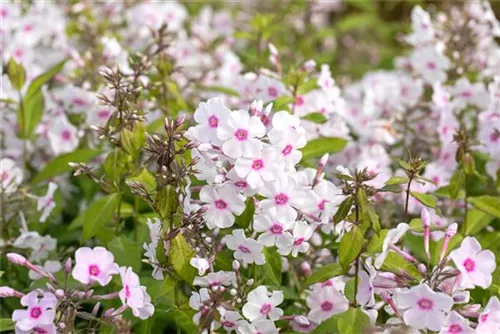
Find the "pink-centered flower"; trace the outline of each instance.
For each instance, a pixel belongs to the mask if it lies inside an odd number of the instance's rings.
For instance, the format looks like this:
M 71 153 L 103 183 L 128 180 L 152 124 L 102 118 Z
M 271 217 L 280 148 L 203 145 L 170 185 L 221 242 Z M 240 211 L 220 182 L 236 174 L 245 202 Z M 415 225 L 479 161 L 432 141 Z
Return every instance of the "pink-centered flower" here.
M 309 249 L 310 245 L 308 241 L 311 237 L 314 231 L 314 230 L 307 222 L 303 221 L 295 222 L 292 232 L 293 242 L 282 247 L 278 248 L 278 252 L 282 255 L 287 255 L 291 254 L 293 257 L 297 257 L 298 253 L 305 253 Z
M 231 227 L 234 223 L 235 219 L 234 214 L 239 215 L 244 211 L 245 207 L 244 202 L 244 198 L 236 189 L 236 188 L 230 185 L 225 185 L 221 186 L 204 186 L 200 192 L 200 200 L 205 203 L 206 212 L 203 214 L 207 225 L 210 229 Z
M 305 202 L 305 196 L 303 191 L 298 186 L 295 180 L 287 174 L 281 174 L 277 176 L 276 180 L 265 185 L 259 190 L 259 193 L 267 198 L 260 202 L 261 207 L 264 211 L 274 207 L 279 215 L 286 217 L 286 221 L 292 221 L 296 219 L 297 213 L 294 207 L 300 207 Z
M 220 145 L 221 141 L 217 135 L 217 131 L 222 122 L 226 122 L 232 111 L 226 107 L 220 98 L 213 98 L 205 102 L 200 103 L 193 116 L 198 125 L 193 128 L 194 134 L 197 140 L 204 143 L 210 143 L 216 145 Z
M 278 334 L 280 329 L 277 329 L 275 324 L 272 320 L 258 319 L 249 324 L 249 323 L 245 322 L 240 324 L 237 330 L 237 334 Z
M 492 333 L 496 334 L 500 333 L 500 302 L 497 296 L 491 297 L 483 311 L 478 318 L 478 325 L 476 328 L 476 333 Z
M 265 148 L 261 154 L 251 158 L 247 158 L 241 157 L 237 159 L 234 168 L 238 176 L 246 179 L 246 181 L 251 188 L 255 189 L 263 186 L 266 182 L 270 182 L 275 180 L 279 167 L 277 163 L 276 152 L 273 148 Z
M 428 329 L 434 331 L 439 331 L 443 326 L 447 314 L 451 309 L 454 303 L 452 298 L 446 294 L 432 291 L 427 284 L 421 284 L 408 290 L 397 292 L 395 296 L 396 307 L 404 312 L 403 317 L 406 325 L 419 329 Z
M 253 157 L 258 156 L 262 148 L 262 143 L 258 138 L 263 137 L 266 133 L 266 129 L 259 118 L 255 116 L 250 116 L 247 111 L 243 110 L 232 111 L 226 122 L 219 125 L 217 132 L 218 138 L 223 141 L 222 148 L 223 153 L 231 158 L 248 157 Z
M 111 276 L 119 273 L 118 265 L 114 262 L 114 258 L 113 254 L 102 247 L 96 247 L 92 249 L 88 247 L 80 247 L 75 253 L 75 267 L 73 268 L 72 275 L 75 280 L 85 284 L 90 284 L 97 281 L 102 287 L 109 283 L 112 277 Z
M 284 298 L 283 292 L 279 291 L 273 291 L 271 294 L 265 286 L 259 286 L 247 295 L 247 303 L 243 306 L 242 311 L 244 316 L 251 321 L 268 318 L 275 321 L 279 319 L 282 314 L 283 316 L 283 310 L 277 307 L 277 306 L 283 302 Z
M 53 323 L 55 316 L 55 310 L 57 302 L 56 296 L 51 293 L 46 293 L 40 298 L 36 291 L 33 291 L 21 298 L 21 305 L 28 308 L 24 310 L 15 310 L 12 315 L 12 320 L 16 322 L 16 332 L 28 332 L 32 331 L 38 333 L 45 333 L 41 330 L 46 330 L 46 333 L 54 333 L 55 329 Z M 39 327 L 40 331 L 36 330 Z
M 258 265 L 261 265 L 265 263 L 265 257 L 262 252 L 263 248 L 263 245 L 253 239 L 250 239 L 246 237 L 242 229 L 238 229 L 233 231 L 231 235 L 227 235 L 224 239 L 228 248 L 234 251 L 233 255 L 235 259 L 243 261 L 245 264 L 249 264 L 254 263 Z
M 280 249 L 291 246 L 293 243 L 293 236 L 287 231 L 291 230 L 295 222 L 293 221 L 287 221 L 285 216 L 277 214 L 276 209 L 272 208 L 266 212 L 255 216 L 253 227 L 256 232 L 264 232 L 258 236 L 257 241 L 267 247 L 271 247 L 275 245 Z
M 148 319 L 154 312 L 154 307 L 151 303 L 151 299 L 149 295 L 146 291 L 146 287 L 140 285 L 139 278 L 133 271 L 131 267 L 121 267 L 119 269 L 123 287 L 119 294 L 120 299 L 124 305 L 128 305 L 132 310 L 133 314 L 141 319 Z
M 11 159 L 7 158 L 0 159 L 0 193 L 3 192 L 8 193 L 6 194 L 12 193 L 16 190 L 18 185 L 22 182 L 23 178 L 23 173 L 21 168 L 17 167 L 15 161 Z
M 342 313 L 348 310 L 349 306 L 349 301 L 332 285 L 327 285 L 319 289 L 314 289 L 309 295 L 306 300 L 307 305 L 310 309 L 307 318 L 316 323 L 320 323 L 325 320 L 336 314 Z
M 478 240 L 472 237 L 466 237 L 462 242 L 461 246 L 450 253 L 450 257 L 461 272 L 461 279 L 460 283 L 462 288 L 470 289 L 476 286 L 482 287 L 484 289 L 488 288 L 491 284 L 492 280 L 492 274 L 496 267 L 495 256 L 490 250 L 482 250 Z
M 477 332 L 469 326 L 469 321 L 453 310 L 448 316 L 445 322 L 444 326 L 438 334 L 453 334 L 457 333 L 470 334 L 474 334 Z

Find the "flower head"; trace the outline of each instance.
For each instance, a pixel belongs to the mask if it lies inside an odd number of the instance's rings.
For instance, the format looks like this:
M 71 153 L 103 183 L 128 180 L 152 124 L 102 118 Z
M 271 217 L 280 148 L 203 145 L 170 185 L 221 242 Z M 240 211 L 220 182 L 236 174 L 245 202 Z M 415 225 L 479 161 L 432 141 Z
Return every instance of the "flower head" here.
M 113 254 L 102 247 L 96 247 L 92 249 L 88 247 L 80 247 L 75 253 L 75 260 L 76 262 L 72 272 L 73 278 L 82 283 L 86 284 L 90 284 L 96 281 L 102 286 L 107 285 L 111 279 L 111 275 L 119 273 L 118 265 L 114 262 L 114 258 Z
M 131 267 L 121 267 L 119 270 L 122 282 L 123 289 L 119 291 L 119 296 L 123 304 L 129 306 L 132 310 L 133 314 L 141 319 L 145 319 L 151 316 L 154 312 L 154 307 L 151 303 L 151 299 L 144 286 L 140 286 L 139 277 L 133 272 Z
M 55 310 L 57 302 L 57 299 L 55 295 L 47 292 L 40 298 L 36 291 L 32 291 L 26 295 L 21 300 L 21 305 L 22 305 L 28 308 L 25 310 L 15 310 L 12 315 L 12 320 L 16 322 L 16 331 L 34 331 L 38 333 L 41 331 L 36 331 L 36 328 L 49 329 L 55 333 L 55 329 L 53 323 L 55 316 Z M 47 331 L 48 334 L 51 331 Z
M 245 264 L 256 263 L 257 265 L 261 265 L 265 263 L 265 257 L 262 252 L 263 248 L 263 245 L 253 239 L 250 239 L 246 237 L 242 229 L 238 229 L 233 231 L 232 235 L 229 235 L 225 237 L 226 244 L 228 248 L 234 251 L 233 255 L 235 259 L 243 261 Z
M 248 294 L 247 301 L 242 310 L 245 317 L 251 321 L 258 319 L 264 319 L 268 318 L 275 321 L 283 314 L 283 310 L 282 310 L 276 306 L 283 302 L 284 298 L 283 292 L 279 291 L 274 291 L 270 293 L 265 286 L 259 286 Z

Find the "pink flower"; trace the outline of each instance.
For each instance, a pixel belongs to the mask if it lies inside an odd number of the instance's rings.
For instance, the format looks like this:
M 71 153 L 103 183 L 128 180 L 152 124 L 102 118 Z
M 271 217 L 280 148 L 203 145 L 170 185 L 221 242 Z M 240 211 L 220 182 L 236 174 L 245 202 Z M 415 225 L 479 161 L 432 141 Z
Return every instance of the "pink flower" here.
M 464 318 L 456 312 L 452 311 L 447 318 L 445 322 L 444 326 L 438 334 L 450 334 L 454 333 L 473 334 L 477 332 L 469 326 L 468 320 Z
M 240 325 L 244 323 L 244 321 L 239 313 L 234 311 L 229 311 L 222 308 L 218 311 L 221 313 L 220 325 L 229 333 L 233 332 L 232 331 L 237 329 Z
M 235 219 L 233 214 L 239 215 L 245 210 L 244 198 L 236 189 L 236 188 L 230 185 L 217 186 L 219 187 L 209 186 L 204 186 L 200 192 L 200 200 L 208 204 L 205 205 L 206 211 L 204 214 L 207 226 L 211 229 L 217 228 L 224 228 L 231 227 L 234 223 Z
M 38 333 L 55 333 L 55 328 L 53 324 L 57 299 L 52 293 L 45 293 L 41 299 L 39 297 L 37 291 L 33 291 L 25 295 L 21 300 L 21 305 L 22 305 L 28 308 L 25 310 L 15 310 L 12 315 L 12 320 L 16 322 L 16 332 L 29 331 L 34 331 Z M 36 328 L 46 330 L 45 332 L 37 331 Z
M 253 227 L 256 232 L 265 232 L 258 236 L 258 242 L 268 247 L 276 246 L 281 249 L 293 245 L 293 236 L 287 231 L 293 228 L 295 221 L 287 221 L 285 216 L 277 214 L 275 208 L 271 208 L 269 211 L 255 216 Z
M 267 182 L 274 181 L 278 170 L 276 155 L 276 151 L 270 147 L 262 151 L 261 154 L 251 158 L 238 158 L 235 164 L 234 168 L 238 176 L 246 179 L 249 186 L 254 189 L 261 187 Z
M 219 271 L 214 273 L 210 273 L 203 277 L 195 277 L 193 284 L 198 286 L 211 288 L 221 286 L 227 286 L 234 285 L 236 281 L 236 277 L 234 272 L 224 271 Z
M 490 250 L 481 250 L 481 246 L 475 238 L 471 237 L 466 237 L 462 242 L 460 248 L 454 250 L 450 253 L 450 257 L 454 262 L 456 266 L 461 272 L 461 287 L 468 289 L 477 286 L 481 287 L 484 289 L 488 288 L 491 284 L 492 280 L 492 274 L 496 267 L 495 256 Z
M 443 293 L 438 293 L 431 290 L 427 284 L 421 284 L 414 287 L 409 290 L 396 293 L 395 298 L 396 304 L 399 309 L 404 310 L 403 318 L 406 325 L 419 329 L 429 329 L 433 331 L 439 331 L 442 327 L 446 317 L 446 313 L 450 312 L 454 302 L 451 297 Z
M 262 210 L 267 210 L 273 207 L 276 208 L 277 213 L 285 217 L 287 221 L 293 221 L 297 218 L 297 213 L 294 207 L 298 207 L 304 203 L 305 197 L 304 192 L 298 188 L 295 180 L 287 174 L 279 174 L 275 181 L 268 183 L 260 189 L 259 194 L 260 194 L 268 198 L 260 202 Z
M 250 116 L 247 111 L 243 110 L 232 111 L 226 122 L 221 123 L 217 130 L 218 138 L 223 141 L 222 150 L 224 154 L 232 158 L 247 157 L 254 157 L 258 155 L 262 148 L 262 142 L 258 138 L 262 137 L 266 134 L 266 129 L 259 118 L 255 116 Z
M 284 246 L 285 247 L 278 248 L 278 252 L 282 255 L 287 255 L 292 254 L 293 257 L 297 257 L 298 253 L 305 253 L 309 249 L 310 245 L 307 241 L 310 239 L 314 231 L 312 227 L 308 223 L 304 221 L 296 222 L 292 232 L 293 242 Z
M 499 298 L 495 296 L 491 297 L 482 313 L 480 315 L 478 319 L 478 325 L 476 329 L 476 333 L 489 333 L 496 334 L 500 333 L 500 303 Z
M 47 193 L 44 197 L 39 197 L 37 201 L 37 211 L 42 211 L 41 217 L 40 218 L 40 222 L 43 223 L 46 221 L 52 210 L 56 207 L 56 203 L 53 199 L 54 192 L 58 189 L 58 185 L 52 182 L 50 182 L 48 188 Z
M 21 168 L 17 167 L 15 161 L 11 159 L 7 158 L 0 159 L 0 192 L 4 192 L 8 194 L 16 191 L 18 185 L 22 182 L 23 178 L 23 172 Z
M 237 334 L 278 334 L 279 331 L 272 320 L 258 319 L 250 324 L 246 322 L 240 324 L 240 326 L 237 330 Z
M 259 286 L 249 293 L 247 299 L 247 303 L 243 306 L 242 311 L 244 316 L 251 321 L 268 318 L 275 321 L 279 319 L 282 314 L 283 316 L 283 310 L 276 307 L 283 302 L 284 298 L 283 292 L 279 291 L 274 291 L 270 293 L 265 286 Z
M 123 288 L 119 293 L 119 297 L 124 305 L 128 305 L 132 310 L 133 314 L 141 319 L 145 319 L 151 316 L 154 312 L 154 306 L 150 303 L 151 299 L 144 286 L 140 286 L 139 277 L 133 272 L 131 267 L 120 267 L 119 271 L 121 277 Z
M 374 265 L 378 270 L 382 266 L 386 258 L 390 248 L 389 246 L 398 242 L 401 238 L 411 227 L 405 223 L 401 223 L 394 229 L 389 230 L 383 243 L 382 252 L 375 259 Z
M 92 249 L 88 247 L 80 247 L 75 253 L 75 259 L 76 263 L 72 273 L 73 278 L 82 283 L 86 284 L 90 284 L 96 281 L 102 286 L 107 285 L 111 279 L 111 275 L 119 273 L 118 265 L 114 262 L 114 258 L 113 254 L 102 247 L 96 247 Z
M 232 235 L 227 235 L 225 239 L 227 247 L 232 250 L 235 251 L 233 255 L 235 259 L 240 260 L 247 264 L 254 263 L 261 265 L 265 263 L 265 257 L 263 253 L 262 254 L 263 246 L 253 239 L 247 239 L 242 229 L 237 229 L 232 232 Z
M 320 323 L 325 320 L 336 314 L 342 313 L 348 310 L 349 306 L 349 302 L 333 285 L 326 285 L 323 287 L 317 287 L 310 293 L 306 300 L 307 305 L 310 309 L 308 316 L 310 320 L 316 323 Z

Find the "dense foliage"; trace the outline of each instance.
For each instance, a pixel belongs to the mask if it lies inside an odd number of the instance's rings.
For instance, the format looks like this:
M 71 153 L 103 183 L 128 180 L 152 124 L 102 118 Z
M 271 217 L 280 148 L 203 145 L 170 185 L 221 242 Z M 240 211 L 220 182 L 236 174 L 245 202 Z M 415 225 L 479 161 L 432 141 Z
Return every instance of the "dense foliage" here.
M 500 130 L 500 24 L 489 2 L 331 1 L 213 2 L 135 1 L 113 2 L 1 2 L 2 42 L 0 212 L 0 330 L 21 333 L 219 333 L 258 334 L 289 333 L 500 333 Z

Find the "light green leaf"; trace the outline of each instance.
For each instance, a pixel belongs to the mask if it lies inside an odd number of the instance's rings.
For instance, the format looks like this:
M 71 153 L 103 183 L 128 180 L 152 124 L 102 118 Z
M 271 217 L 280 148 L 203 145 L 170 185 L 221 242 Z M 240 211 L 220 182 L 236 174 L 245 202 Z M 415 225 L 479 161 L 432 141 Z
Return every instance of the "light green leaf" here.
M 272 284 L 276 284 L 277 286 L 281 286 L 282 272 L 282 266 L 281 255 L 274 249 L 267 247 L 264 250 L 264 254 L 266 259 L 266 263 L 264 264 L 265 278 L 265 282 Z
M 482 211 L 476 209 L 472 209 L 467 212 L 466 222 L 467 220 L 467 230 L 465 231 L 465 235 L 474 235 L 480 232 L 482 229 L 493 221 L 494 217 Z
M 190 265 L 190 260 L 195 254 L 195 252 L 186 241 L 182 234 L 179 234 L 170 242 L 169 261 L 174 269 L 181 278 L 187 283 L 191 285 L 194 279 L 195 275 L 195 268 Z
M 436 209 L 436 198 L 433 196 L 428 194 L 418 193 L 420 192 L 411 191 L 410 194 L 422 204 L 425 206 L 435 209 Z
M 125 237 L 119 237 L 117 236 L 109 242 L 107 246 L 109 250 L 113 253 L 115 257 L 115 261 L 121 266 L 128 266 L 132 267 L 133 271 L 137 273 L 140 272 L 141 267 L 142 263 L 141 259 L 142 255 L 142 247 L 136 242 Z
M 48 163 L 43 170 L 38 173 L 32 180 L 32 184 L 36 184 L 40 182 L 51 178 L 60 174 L 72 171 L 72 168 L 68 165 L 70 162 L 81 163 L 85 163 L 90 161 L 101 152 L 97 150 L 85 149 L 81 149 L 65 154 L 61 155 L 57 157 Z
M 17 114 L 18 119 L 19 123 L 19 130 L 18 137 L 25 139 L 31 138 L 37 126 L 41 120 L 43 116 L 44 108 L 44 98 L 41 89 L 28 97 L 25 97 L 19 104 Z
M 168 226 L 164 226 L 165 230 L 170 230 L 170 228 L 174 226 L 174 216 L 177 210 L 179 203 L 176 191 L 172 185 L 167 185 L 167 186 L 159 190 L 157 194 L 155 202 L 160 214 L 163 219 L 163 223 Z
M 383 243 L 386 236 L 388 232 L 388 230 L 381 230 L 378 235 L 373 235 L 370 239 L 367 246 L 367 250 L 366 253 L 371 256 L 381 252 Z
M 356 334 L 365 333 L 366 329 L 370 327 L 370 318 L 361 309 L 357 308 L 350 308 L 349 310 L 343 313 L 338 316 L 337 325 L 339 332 L 345 334 Z
M 399 185 L 408 183 L 409 179 L 406 177 L 391 177 L 385 184 L 386 186 L 395 185 Z
M 306 94 L 311 91 L 317 88 L 318 88 L 318 84 L 317 79 L 312 79 L 306 81 L 297 88 L 297 95 L 302 95 Z
M 340 242 L 339 249 L 339 261 L 344 273 L 348 271 L 349 266 L 358 256 L 360 254 L 365 240 L 359 227 L 354 226 L 351 230 L 343 236 Z
M 0 332 L 9 331 L 13 331 L 15 327 L 15 323 L 9 318 L 4 318 L 0 319 Z
M 317 124 L 323 124 L 327 122 L 327 119 L 323 113 L 319 112 L 313 112 L 315 113 L 311 113 L 301 118 L 302 120 L 306 120 Z
M 500 219 L 500 197 L 498 197 L 487 195 L 482 195 L 484 196 L 472 197 L 468 198 L 468 202 L 478 209 L 496 217 Z
M 340 265 L 341 264 L 335 263 L 334 263 L 322 266 L 319 268 L 308 277 L 306 279 L 304 283 L 305 285 L 309 285 L 320 282 L 323 282 L 331 278 L 338 276 L 342 274 L 342 269 Z
M 105 226 L 110 223 L 117 208 L 121 195 L 117 193 L 114 193 L 103 197 L 93 202 L 87 209 L 84 213 L 83 220 L 83 241 L 85 241 L 92 237 L 96 235 L 99 229 Z
M 330 152 L 330 154 L 339 152 L 343 150 L 347 143 L 345 139 L 333 137 L 322 137 L 309 141 L 305 147 L 301 150 L 303 155 L 303 160 L 319 158 L 325 154 Z
M 10 58 L 7 64 L 7 72 L 10 82 L 12 86 L 15 90 L 20 91 L 24 85 L 26 78 L 26 72 L 22 64 L 16 62 L 15 58 Z
M 42 86 L 58 73 L 62 70 L 67 60 L 63 60 L 51 68 L 46 72 L 40 75 L 33 80 L 28 88 L 25 98 L 27 99 L 31 98 L 31 96 L 35 94 L 40 90 Z

